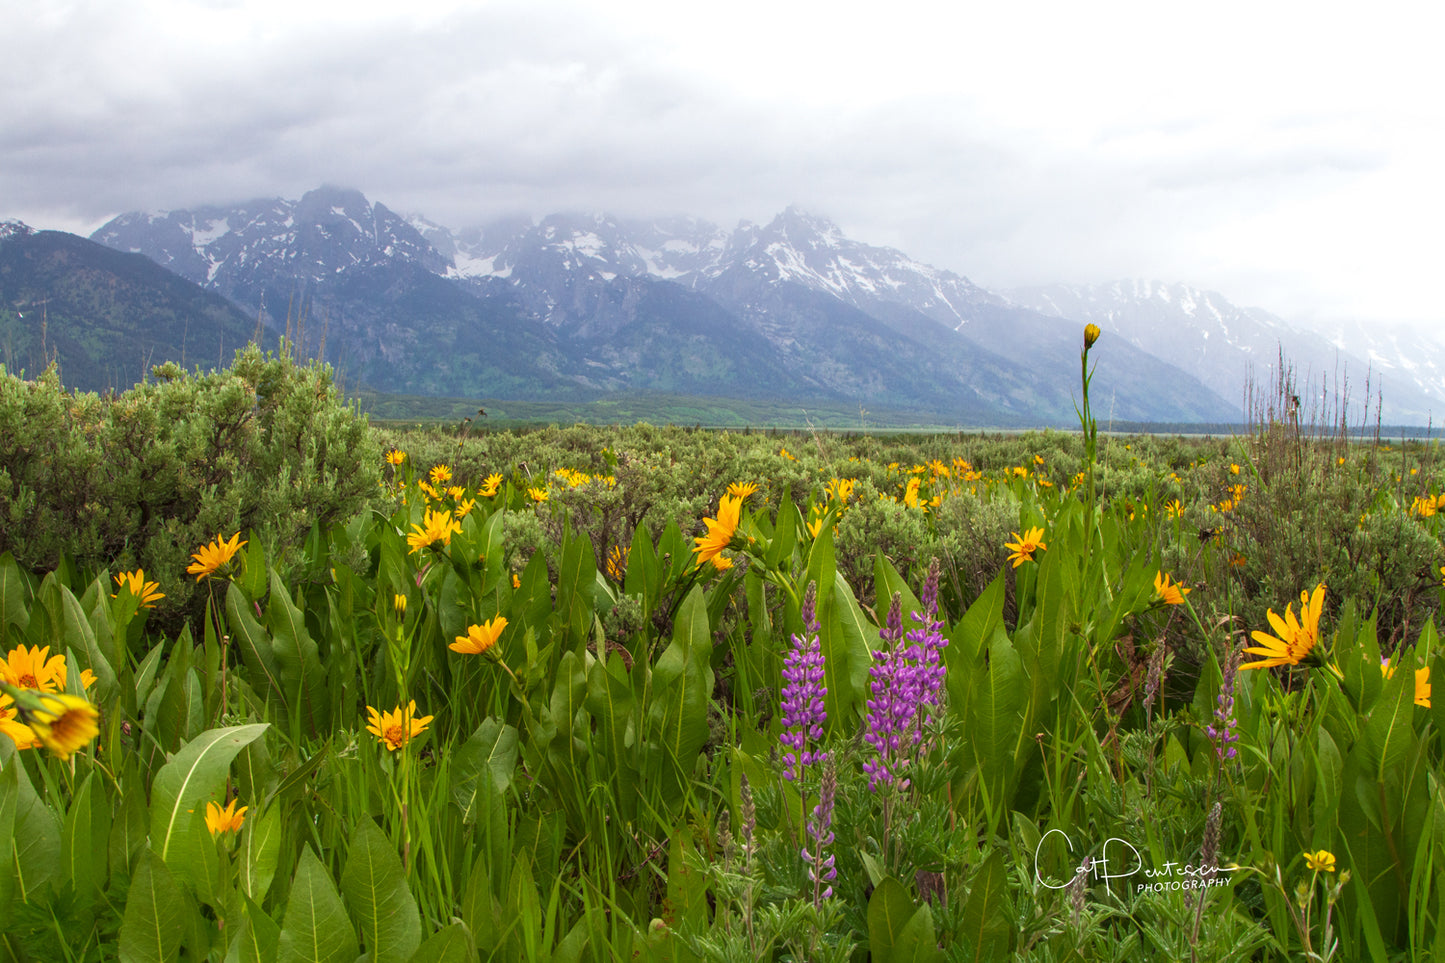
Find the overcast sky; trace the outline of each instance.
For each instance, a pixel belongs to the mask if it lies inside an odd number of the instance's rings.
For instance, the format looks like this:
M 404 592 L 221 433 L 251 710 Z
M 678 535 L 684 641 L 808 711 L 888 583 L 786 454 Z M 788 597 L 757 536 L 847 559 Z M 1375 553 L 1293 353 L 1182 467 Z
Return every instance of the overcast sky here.
M 117 213 L 300 194 L 325 182 L 358 188 L 386 206 L 460 229 L 511 213 L 593 210 L 625 215 L 692 213 L 730 227 L 740 219 L 766 221 L 791 202 L 833 219 L 849 235 L 964 274 L 986 286 L 1141 277 L 1198 284 L 1304 324 L 1345 319 L 1423 323 L 1445 321 L 1437 286 L 1445 259 L 1445 60 L 1439 50 L 1445 8 L 1437 3 L 1108 2 L 790 2 L 786 0 L 448 3 L 286 0 L 43 0 L 0 0 L 0 216 L 86 234 Z

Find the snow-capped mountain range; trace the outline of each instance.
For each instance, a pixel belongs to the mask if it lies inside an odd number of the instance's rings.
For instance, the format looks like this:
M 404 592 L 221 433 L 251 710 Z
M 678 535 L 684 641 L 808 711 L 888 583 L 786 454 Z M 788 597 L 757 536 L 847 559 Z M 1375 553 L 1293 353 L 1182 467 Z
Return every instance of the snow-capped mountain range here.
M 1414 423 L 1445 407 L 1441 366 L 1416 351 L 1409 363 L 1380 346 L 1369 363 L 1352 357 L 1264 312 L 1236 307 L 1216 294 L 1149 282 L 991 293 L 956 273 L 920 263 L 902 252 L 851 240 L 829 221 L 790 207 L 766 225 L 743 223 L 731 231 L 688 216 L 644 222 L 591 214 L 557 214 L 456 232 L 420 216 L 402 216 L 352 190 L 324 187 L 293 201 L 276 199 L 184 211 L 121 214 L 94 233 L 92 240 L 125 251 L 138 252 L 283 328 L 289 314 L 322 316 L 331 331 L 327 358 L 377 387 L 420 393 L 498 396 L 498 371 L 507 390 L 536 394 L 566 390 L 684 390 L 705 394 L 772 392 L 775 397 L 823 397 L 902 406 L 990 423 L 1066 423 L 1071 419 L 1080 324 L 1090 320 L 1121 339 L 1097 353 L 1117 418 L 1164 421 L 1237 421 L 1246 380 L 1266 381 L 1281 349 L 1303 369 L 1382 373 L 1388 417 Z M 470 351 L 482 362 L 470 380 L 461 359 Z
M 1058 317 L 1096 323 L 1195 375 L 1220 395 L 1241 401 L 1249 384 L 1267 390 L 1283 354 L 1299 388 L 1322 396 L 1324 389 L 1346 391 L 1362 408 L 1367 387 L 1372 407 L 1381 391 L 1391 421 L 1420 423 L 1445 411 L 1445 371 L 1440 367 L 1445 358 L 1441 345 L 1420 337 L 1408 338 L 1361 324 L 1342 330 L 1332 339 L 1306 329 L 1296 328 L 1267 311 L 1235 305 L 1216 292 L 1152 281 L 1127 280 L 1088 286 L 1058 284 L 1005 292 L 1012 303 Z

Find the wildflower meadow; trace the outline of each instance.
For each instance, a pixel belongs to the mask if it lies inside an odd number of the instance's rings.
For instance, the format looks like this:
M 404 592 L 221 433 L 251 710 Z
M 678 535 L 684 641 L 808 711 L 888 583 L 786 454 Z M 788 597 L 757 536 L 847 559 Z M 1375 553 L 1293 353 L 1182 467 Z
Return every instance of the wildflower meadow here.
M 1445 708 L 1430 691 L 1445 670 L 1436 625 L 1445 575 L 1445 496 L 1433 442 L 1390 442 L 1299 411 L 1299 386 L 1281 382 L 1231 438 L 1123 437 L 1099 430 L 1090 360 L 1109 344 L 1091 324 L 1081 341 L 1078 431 L 900 436 L 588 426 L 505 432 L 374 427 L 339 398 L 326 369 L 246 350 L 229 371 L 194 376 L 170 367 L 149 384 L 106 400 L 0 374 L 0 961 L 524 961 L 1445 960 Z

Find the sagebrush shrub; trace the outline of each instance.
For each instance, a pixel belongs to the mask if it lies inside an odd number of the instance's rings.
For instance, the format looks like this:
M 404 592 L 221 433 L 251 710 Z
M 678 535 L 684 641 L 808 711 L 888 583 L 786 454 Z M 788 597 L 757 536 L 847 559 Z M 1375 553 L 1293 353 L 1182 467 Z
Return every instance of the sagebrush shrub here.
M 184 573 L 191 553 L 209 539 L 238 532 L 261 539 L 279 561 L 290 555 L 316 525 L 322 529 L 363 509 L 378 488 L 380 455 L 363 416 L 342 402 L 328 365 L 297 365 L 288 355 L 264 355 L 254 344 L 238 352 L 230 369 L 190 374 L 172 362 L 154 368 L 148 382 L 114 396 L 66 392 L 54 367 L 32 382 L 0 370 L 0 552 L 10 551 L 22 566 L 35 570 L 52 570 L 67 556 L 83 567 L 144 568 L 149 578 L 159 580 L 167 594 L 158 615 L 174 621 L 189 609 L 196 581 Z

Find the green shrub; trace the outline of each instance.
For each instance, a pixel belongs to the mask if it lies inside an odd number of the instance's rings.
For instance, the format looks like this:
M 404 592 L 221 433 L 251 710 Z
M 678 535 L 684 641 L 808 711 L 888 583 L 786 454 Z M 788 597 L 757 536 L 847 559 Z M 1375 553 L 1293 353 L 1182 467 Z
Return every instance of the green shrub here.
M 83 567 L 116 571 L 142 567 L 166 595 L 158 614 L 172 622 L 190 610 L 196 582 L 185 573 L 190 554 L 207 541 L 239 531 L 263 541 L 275 559 L 282 559 L 303 542 L 314 525 L 324 528 L 361 510 L 378 488 L 380 454 L 363 417 L 341 403 L 328 366 L 298 366 L 287 356 L 264 355 L 253 345 L 239 352 L 229 370 L 190 374 L 171 362 L 152 369 L 152 380 L 114 397 L 65 391 L 54 367 L 35 381 L 23 381 L 0 368 L 0 552 L 10 551 L 21 565 L 36 570 L 54 570 L 67 556 Z

